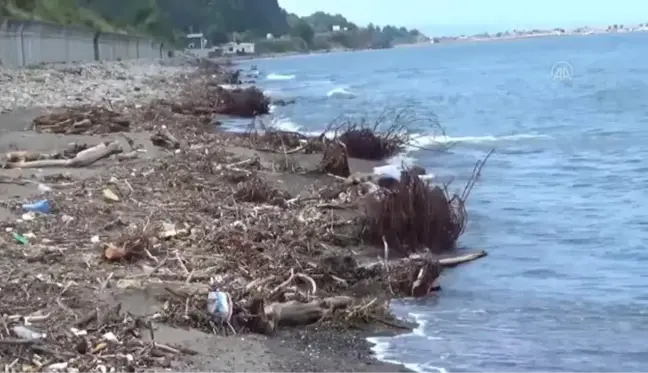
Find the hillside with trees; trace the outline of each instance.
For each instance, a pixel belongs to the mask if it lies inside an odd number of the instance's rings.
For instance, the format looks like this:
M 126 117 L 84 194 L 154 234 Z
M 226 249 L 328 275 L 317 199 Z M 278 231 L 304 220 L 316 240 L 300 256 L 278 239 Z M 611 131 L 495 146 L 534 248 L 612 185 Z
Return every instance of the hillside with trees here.
M 419 31 L 391 26 L 376 26 L 360 27 L 339 14 L 333 15 L 318 11 L 307 17 L 299 17 L 286 11 L 280 7 L 277 0 L 0 0 L 0 16 L 81 25 L 107 32 L 139 33 L 175 41 L 182 45 L 184 34 L 191 32 L 203 32 L 213 46 L 230 40 L 258 42 L 262 51 L 273 52 L 343 48 L 349 49 L 386 48 L 395 44 L 416 42 L 425 38 Z M 273 35 L 273 40 L 268 40 L 267 34 Z

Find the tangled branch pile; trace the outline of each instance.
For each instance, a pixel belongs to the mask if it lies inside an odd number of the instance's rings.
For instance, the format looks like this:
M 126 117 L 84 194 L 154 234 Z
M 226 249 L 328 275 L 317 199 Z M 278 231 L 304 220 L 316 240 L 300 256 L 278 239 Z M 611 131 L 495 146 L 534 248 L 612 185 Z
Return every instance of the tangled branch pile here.
M 68 108 L 64 112 L 45 115 L 40 116 L 34 119 L 33 124 L 34 131 L 44 133 L 69 134 L 102 134 L 116 132 L 128 132 L 130 129 L 130 121 L 126 119 L 123 115 L 103 107 L 89 106 Z
M 396 251 L 404 253 L 416 252 L 426 248 L 432 252 L 439 254 L 453 248 L 465 226 L 466 220 L 466 213 L 463 201 L 455 205 L 451 204 L 446 192 L 440 186 L 432 187 L 409 171 L 402 172 L 401 181 L 394 188 L 383 189 L 380 197 L 369 200 L 367 208 L 367 222 L 366 239 L 375 244 L 382 243 L 383 236 Z
M 425 116 L 420 116 L 410 107 L 405 107 L 394 110 L 387 108 L 374 118 L 369 115 L 365 115 L 358 118 L 354 117 L 341 117 L 332 123 L 326 131 L 332 131 L 339 136 L 339 140 L 346 145 L 349 157 L 371 160 L 383 160 L 396 155 L 410 146 L 416 146 L 416 136 L 410 132 L 410 128 L 418 128 L 431 131 L 430 136 L 444 135 L 443 129 L 440 125 L 436 116 L 430 112 Z
M 172 106 L 175 113 L 195 115 L 218 114 L 250 118 L 269 113 L 270 105 L 270 99 L 261 90 L 254 86 L 244 88 L 238 87 L 225 89 L 224 84 L 230 84 L 234 80 L 239 83 L 239 72 L 234 73 L 234 77 L 229 73 L 221 73 L 216 76 L 211 75 L 206 71 L 202 70 L 194 77 L 200 77 L 202 82 L 194 81 L 192 86 L 188 86 L 183 98 Z

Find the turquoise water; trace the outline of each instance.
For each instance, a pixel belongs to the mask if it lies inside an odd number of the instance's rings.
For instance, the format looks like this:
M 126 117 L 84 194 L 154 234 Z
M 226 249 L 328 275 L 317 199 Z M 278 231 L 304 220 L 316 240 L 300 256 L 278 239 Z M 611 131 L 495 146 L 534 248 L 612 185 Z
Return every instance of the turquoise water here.
M 259 82 L 272 96 L 297 99 L 297 104 L 274 109 L 275 124 L 287 129 L 318 130 L 343 113 L 378 112 L 385 107 L 411 105 L 421 114 L 436 114 L 449 135 L 436 141 L 456 144 L 446 152 L 411 151 L 408 156 L 442 178 L 454 177 L 458 189 L 471 173 L 474 163 L 492 148 L 496 149 L 469 201 L 470 224 L 460 244 L 489 251 L 489 257 L 446 273 L 442 281 L 443 290 L 436 298 L 397 301 L 393 308 L 401 315 L 416 318 L 422 325 L 413 333 L 389 339 L 377 338 L 376 353 L 383 359 L 403 362 L 420 371 L 635 371 L 648 369 L 648 321 L 648 293 L 644 287 L 648 277 L 648 191 L 648 62 L 648 34 L 632 34 L 550 38 L 504 42 L 460 44 L 312 56 L 245 62 L 259 66 Z M 552 76 L 553 65 L 573 67 L 571 80 L 555 80 Z M 419 126 L 415 131 L 427 135 L 432 129 Z M 434 140 L 427 138 L 424 145 L 435 146 Z

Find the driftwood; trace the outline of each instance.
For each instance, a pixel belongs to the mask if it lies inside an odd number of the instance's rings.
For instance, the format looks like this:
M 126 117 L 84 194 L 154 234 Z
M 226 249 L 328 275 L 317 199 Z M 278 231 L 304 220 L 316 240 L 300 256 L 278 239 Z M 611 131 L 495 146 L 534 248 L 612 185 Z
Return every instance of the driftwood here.
M 391 288 L 398 294 L 416 297 L 422 297 L 440 289 L 437 281 L 442 272 L 443 268 L 453 267 L 459 264 L 470 262 L 480 258 L 486 256 L 486 251 L 481 251 L 462 255 L 441 258 L 428 254 L 424 255 L 414 254 L 408 257 L 396 260 L 391 260 L 387 261 L 383 260 L 369 263 L 360 267 L 371 273 L 385 273 L 388 277 Z
M 59 152 L 51 153 L 46 153 L 27 151 L 13 151 L 5 154 L 5 160 L 10 163 L 23 162 L 30 162 L 39 160 L 54 159 L 66 159 L 74 157 L 75 155 L 84 150 L 88 149 L 88 146 L 84 144 L 71 143 L 69 147 Z
M 33 128 L 36 132 L 45 133 L 72 134 L 96 134 L 127 131 L 130 131 L 130 121 L 123 117 L 121 114 L 103 107 L 96 107 L 82 106 L 80 107 L 70 108 L 64 112 L 60 113 L 53 113 L 40 116 L 33 120 Z
M 75 157 L 70 159 L 46 159 L 31 161 L 8 162 L 6 166 L 8 168 L 40 168 L 63 167 L 86 167 L 102 159 L 121 152 L 123 152 L 118 142 L 114 141 L 115 142 L 105 142 L 77 153 Z
M 426 262 L 419 270 L 417 275 L 411 286 L 411 296 L 416 297 L 423 297 L 440 288 L 437 283 L 437 280 L 441 273 L 441 265 L 437 262 Z
M 171 149 L 176 149 L 180 147 L 180 141 L 170 133 L 170 132 L 165 126 L 157 132 L 151 136 L 151 140 L 154 145 Z
M 263 300 L 259 298 L 255 299 L 250 306 L 250 310 L 252 317 L 249 327 L 254 331 L 265 334 L 270 334 L 279 326 L 296 326 L 312 324 L 318 321 L 331 312 L 351 306 L 355 302 L 354 298 L 346 296 L 335 296 L 306 302 L 293 301 L 283 302 L 275 302 L 265 306 Z
M 265 307 L 265 314 L 271 319 L 275 321 L 277 326 L 285 325 L 288 326 L 307 325 L 318 321 L 328 313 L 338 309 L 345 308 L 353 304 L 354 299 L 346 296 L 334 296 L 305 303 L 294 301 L 279 303 L 273 303 Z
M 438 260 L 439 264 L 443 267 L 452 267 L 456 266 L 460 264 L 467 263 L 487 256 L 487 252 L 482 250 L 478 252 L 469 253 L 462 255 L 442 258 Z
M 487 256 L 487 252 L 483 250 L 479 251 L 473 252 L 460 255 L 450 256 L 445 256 L 441 258 L 436 259 L 441 266 L 445 268 L 449 268 L 457 266 L 457 265 L 467 263 Z M 390 261 L 390 266 L 398 265 L 399 262 L 407 263 L 418 260 L 424 259 L 423 255 L 417 254 L 412 254 L 411 256 L 404 258 L 396 260 Z M 383 261 L 377 261 L 366 264 L 362 267 L 369 269 L 379 266 L 383 265 Z

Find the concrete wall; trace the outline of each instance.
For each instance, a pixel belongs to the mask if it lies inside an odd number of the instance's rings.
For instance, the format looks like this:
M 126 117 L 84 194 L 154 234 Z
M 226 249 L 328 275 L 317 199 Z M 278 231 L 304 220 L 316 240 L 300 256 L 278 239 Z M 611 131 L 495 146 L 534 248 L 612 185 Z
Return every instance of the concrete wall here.
M 150 39 L 127 35 L 107 33 L 100 33 L 90 29 L 77 26 L 61 25 L 31 21 L 0 20 L 0 61 L 3 66 L 14 67 L 22 67 L 44 63 L 49 63 L 83 61 L 152 58 L 164 58 L 168 56 L 168 51 L 162 43 Z

